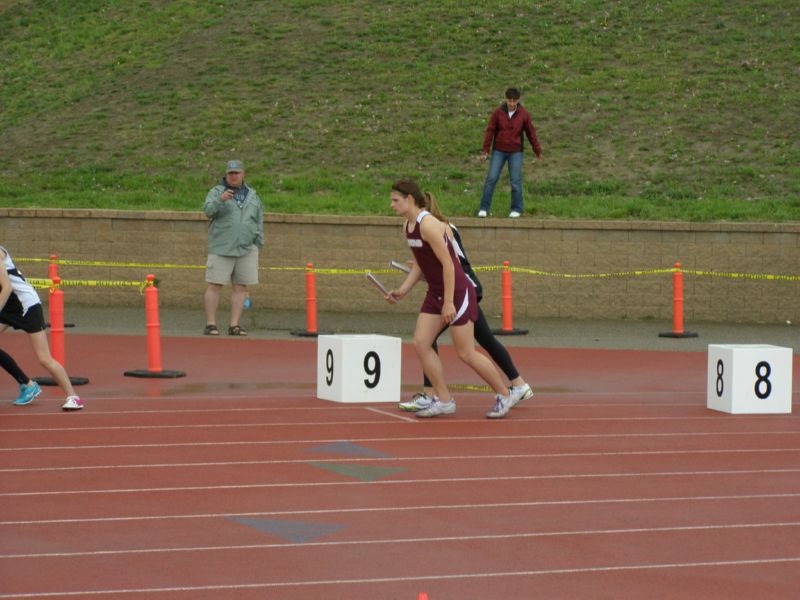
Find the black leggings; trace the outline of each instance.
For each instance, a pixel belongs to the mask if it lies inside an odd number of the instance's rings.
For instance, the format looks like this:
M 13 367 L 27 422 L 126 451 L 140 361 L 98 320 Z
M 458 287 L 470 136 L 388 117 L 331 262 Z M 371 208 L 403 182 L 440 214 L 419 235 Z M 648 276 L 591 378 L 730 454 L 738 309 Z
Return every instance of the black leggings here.
M 479 345 L 487 352 L 492 359 L 500 368 L 507 377 L 511 381 L 517 378 L 519 374 L 508 351 L 497 339 L 492 332 L 481 308 L 478 305 L 478 318 L 474 325 L 474 336 Z M 448 327 L 444 327 L 432 345 L 433 349 L 438 352 L 438 338 Z M 428 388 L 432 386 L 426 374 L 424 375 L 424 386 Z
M 27 384 L 30 380 L 27 376 L 21 369 L 10 355 L 1 349 L 0 350 L 0 365 L 20 384 Z

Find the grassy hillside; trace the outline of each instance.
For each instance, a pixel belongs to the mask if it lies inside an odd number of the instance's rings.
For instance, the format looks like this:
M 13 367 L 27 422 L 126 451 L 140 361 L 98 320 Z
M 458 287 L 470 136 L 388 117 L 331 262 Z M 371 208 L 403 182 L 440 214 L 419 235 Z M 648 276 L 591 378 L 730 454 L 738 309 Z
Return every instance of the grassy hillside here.
M 526 212 L 537 215 L 707 219 L 800 219 L 800 144 L 798 140 L 800 7 L 790 0 L 627 1 L 405 0 L 335 2 L 326 0 L 246 1 L 5 0 L 0 5 L 0 199 L 2 206 L 98 206 L 197 210 L 229 157 L 242 157 L 269 210 L 388 214 L 387 185 L 399 175 L 414 174 L 443 199 L 446 211 L 471 215 L 477 207 L 486 167 L 476 159 L 487 119 L 509 84 L 520 87 L 538 130 L 546 160 L 535 164 L 529 147 L 525 166 Z M 495 192 L 495 212 L 505 215 L 509 194 L 505 183 Z

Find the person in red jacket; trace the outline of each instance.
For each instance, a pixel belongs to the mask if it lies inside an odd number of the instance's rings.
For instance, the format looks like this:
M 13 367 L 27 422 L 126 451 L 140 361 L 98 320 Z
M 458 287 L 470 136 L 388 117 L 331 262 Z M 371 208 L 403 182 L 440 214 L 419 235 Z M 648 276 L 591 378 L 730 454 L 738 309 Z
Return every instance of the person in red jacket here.
M 523 213 L 522 177 L 522 168 L 524 143 L 523 134 L 526 135 L 538 159 L 542 160 L 542 152 L 530 114 L 518 103 L 521 95 L 517 88 L 508 88 L 505 93 L 505 102 L 494 111 L 487 126 L 480 157 L 482 161 L 486 161 L 491 146 L 492 152 L 488 172 L 483 189 L 478 216 L 486 217 L 489 212 L 495 187 L 504 164 L 508 161 L 508 166 L 511 189 L 511 210 L 508 217 L 517 218 Z

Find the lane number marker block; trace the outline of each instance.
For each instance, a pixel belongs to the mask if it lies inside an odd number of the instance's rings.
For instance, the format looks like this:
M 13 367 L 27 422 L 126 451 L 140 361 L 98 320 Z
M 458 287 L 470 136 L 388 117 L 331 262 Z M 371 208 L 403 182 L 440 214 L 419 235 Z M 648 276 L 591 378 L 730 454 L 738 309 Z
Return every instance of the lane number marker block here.
M 320 335 L 317 339 L 317 398 L 345 403 L 397 403 L 400 399 L 401 371 L 401 338 L 380 335 L 364 334 L 352 334 L 348 335 Z
M 792 412 L 792 349 L 766 344 L 710 344 L 708 349 L 707 394 L 707 408 L 733 414 L 784 414 Z

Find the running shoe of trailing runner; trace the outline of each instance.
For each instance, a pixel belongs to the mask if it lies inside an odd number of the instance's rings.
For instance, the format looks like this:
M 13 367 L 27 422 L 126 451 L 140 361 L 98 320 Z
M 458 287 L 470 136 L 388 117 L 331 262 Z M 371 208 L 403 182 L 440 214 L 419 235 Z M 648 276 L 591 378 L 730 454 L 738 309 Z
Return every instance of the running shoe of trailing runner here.
M 415 412 L 429 408 L 435 399 L 424 393 L 415 393 L 411 400 L 399 403 L 399 408 L 404 411 Z
M 528 383 L 520 386 L 509 386 L 509 408 L 513 408 L 521 401 L 529 399 L 535 394 Z
M 435 399 L 428 408 L 416 412 L 416 417 L 426 418 L 456 413 L 456 403 L 454 398 L 447 402 L 443 402 L 438 399 Z

